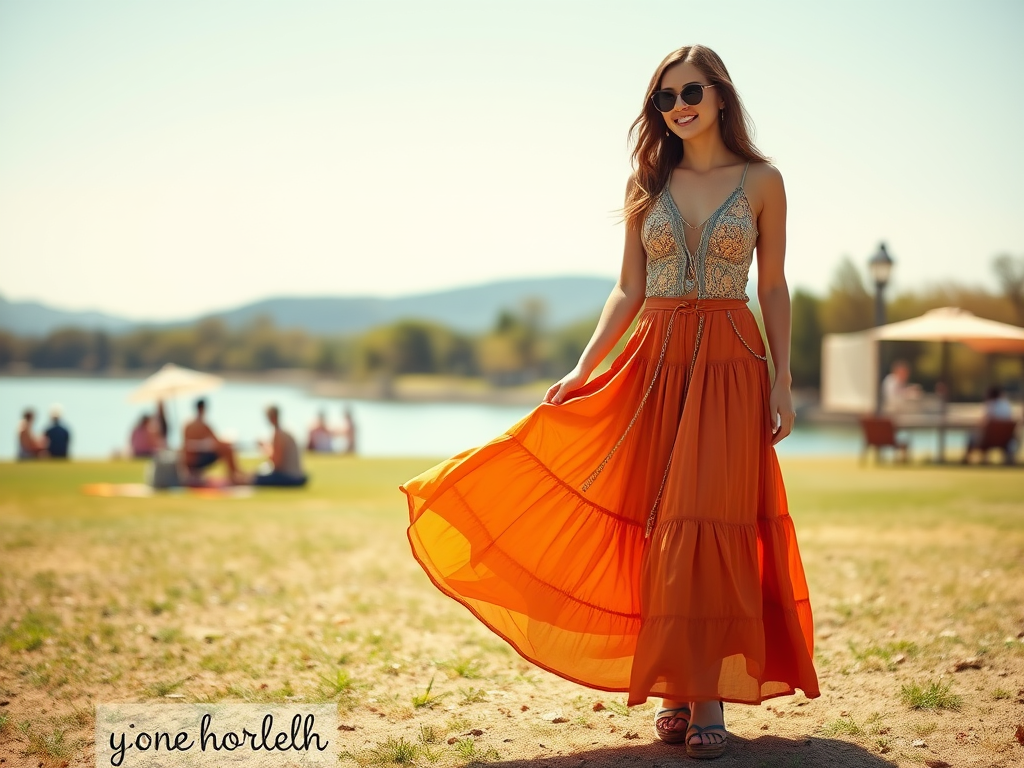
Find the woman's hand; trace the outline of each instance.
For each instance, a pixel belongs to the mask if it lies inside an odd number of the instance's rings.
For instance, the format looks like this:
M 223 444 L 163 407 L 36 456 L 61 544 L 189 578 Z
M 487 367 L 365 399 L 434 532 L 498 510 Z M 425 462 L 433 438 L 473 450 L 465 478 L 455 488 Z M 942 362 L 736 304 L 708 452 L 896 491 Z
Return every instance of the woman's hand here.
M 769 413 L 773 435 L 771 445 L 775 445 L 791 433 L 796 417 L 790 385 L 782 381 L 776 381 L 772 388 L 769 403 Z
M 571 392 L 581 387 L 587 382 L 589 375 L 577 366 L 565 376 L 549 388 L 546 393 L 543 402 L 557 405 L 562 403 Z

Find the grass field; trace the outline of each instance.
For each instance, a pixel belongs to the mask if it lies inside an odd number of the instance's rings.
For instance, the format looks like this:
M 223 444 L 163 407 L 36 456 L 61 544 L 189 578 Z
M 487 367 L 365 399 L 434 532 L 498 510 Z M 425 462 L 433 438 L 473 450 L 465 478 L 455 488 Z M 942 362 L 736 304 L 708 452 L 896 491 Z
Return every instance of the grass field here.
M 584 690 L 531 666 L 431 585 L 410 556 L 405 536 L 406 509 L 396 485 L 432 464 L 429 460 L 331 459 L 309 461 L 314 481 L 307 491 L 261 491 L 248 498 L 201 498 L 178 494 L 143 498 L 95 498 L 79 491 L 88 482 L 140 482 L 140 463 L 0 464 L 0 756 L 3 767 L 93 765 L 93 706 L 114 701 L 337 702 L 344 765 L 498 765 L 600 766 L 672 764 L 686 759 L 681 750 L 653 741 L 651 704 L 626 710 L 623 695 Z M 1024 766 L 1024 575 L 1024 471 L 1001 468 L 862 468 L 848 460 L 787 460 L 783 466 L 810 587 L 817 631 L 816 660 L 823 696 L 779 698 L 757 707 L 726 705 L 731 749 L 717 764 L 773 767 L 921 765 Z

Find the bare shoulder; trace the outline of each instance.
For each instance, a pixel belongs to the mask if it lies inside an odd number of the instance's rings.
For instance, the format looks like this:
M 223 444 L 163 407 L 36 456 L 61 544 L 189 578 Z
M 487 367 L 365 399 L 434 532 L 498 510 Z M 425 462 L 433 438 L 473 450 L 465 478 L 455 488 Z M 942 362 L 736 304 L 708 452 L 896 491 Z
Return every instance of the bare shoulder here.
M 745 185 L 748 198 L 755 213 L 759 215 L 766 205 L 770 206 L 785 205 L 785 188 L 782 174 L 777 167 L 769 162 L 752 162 L 749 167 Z
M 766 189 L 782 190 L 784 188 L 782 173 L 776 166 L 769 162 L 766 161 L 762 162 L 752 162 L 749 167 L 747 177 L 748 181 L 759 187 Z

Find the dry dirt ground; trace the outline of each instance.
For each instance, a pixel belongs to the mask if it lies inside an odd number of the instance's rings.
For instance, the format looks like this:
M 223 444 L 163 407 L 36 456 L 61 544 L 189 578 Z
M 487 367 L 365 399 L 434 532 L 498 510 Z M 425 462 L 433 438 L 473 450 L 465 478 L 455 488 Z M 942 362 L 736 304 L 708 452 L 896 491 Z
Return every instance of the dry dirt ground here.
M 150 498 L 92 498 L 79 493 L 85 481 L 138 482 L 139 464 L 0 465 L 0 762 L 1 768 L 93 765 L 94 707 L 109 702 L 332 702 L 337 708 L 343 766 L 369 766 L 655 766 L 694 764 L 682 749 L 655 741 L 652 724 L 654 702 L 627 710 L 623 695 L 600 693 L 571 684 L 531 666 L 476 622 L 464 608 L 435 591 L 409 554 L 399 482 L 428 467 L 430 460 L 324 460 L 311 463 L 315 483 L 306 491 L 261 492 L 248 498 L 200 498 L 176 494 Z M 850 460 L 787 460 L 783 466 L 811 591 L 821 698 L 783 697 L 758 706 L 725 705 L 731 747 L 715 765 L 778 768 L 825 766 L 1024 766 L 1024 470 L 993 468 L 860 467 Z

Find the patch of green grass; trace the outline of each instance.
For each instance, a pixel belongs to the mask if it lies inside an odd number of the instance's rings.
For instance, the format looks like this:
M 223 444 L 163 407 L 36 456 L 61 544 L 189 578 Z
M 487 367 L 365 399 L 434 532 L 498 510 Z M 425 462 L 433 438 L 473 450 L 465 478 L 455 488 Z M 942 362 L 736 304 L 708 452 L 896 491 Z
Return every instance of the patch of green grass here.
M 35 611 L 29 611 L 18 621 L 10 621 L 0 632 L 0 642 L 7 646 L 11 651 L 33 651 L 41 648 L 45 640 L 54 634 L 60 624 L 59 619 L 55 614 L 49 612 Z
M 459 703 L 464 706 L 485 701 L 487 700 L 487 696 L 484 690 L 471 687 L 467 689 L 460 689 L 461 698 Z
M 8 725 L 10 722 L 10 715 L 5 713 L 0 713 L 0 733 L 2 733 L 6 730 Z
M 476 658 L 456 658 L 436 663 L 439 669 L 444 669 L 452 673 L 456 676 L 468 679 L 476 679 L 482 676 L 480 660 Z
M 159 681 L 148 686 L 149 693 L 154 696 L 162 697 L 174 692 L 185 682 L 189 679 L 187 676 L 175 681 Z
M 69 760 L 79 747 L 78 741 L 67 739 L 65 730 L 59 728 L 47 733 L 30 733 L 26 750 L 27 754 L 39 756 L 45 759 L 58 760 Z
M 445 731 L 433 725 L 420 725 L 418 740 L 423 744 L 435 744 L 439 743 L 444 739 Z
M 45 570 L 33 574 L 30 580 L 33 587 L 48 595 L 53 594 L 58 588 L 56 573 L 51 570 Z
M 220 674 L 226 672 L 230 667 L 229 661 L 226 656 L 210 654 L 205 656 L 200 659 L 199 666 L 203 669 Z
M 171 610 L 173 606 L 168 600 L 158 600 L 150 599 L 145 602 L 146 609 L 152 616 L 158 616 Z
M 422 707 L 432 708 L 437 705 L 442 698 L 449 695 L 449 692 L 436 695 L 431 695 L 434 678 L 432 677 L 430 682 L 427 687 L 426 691 L 420 695 L 414 695 L 411 700 L 415 708 L 424 708 Z
M 370 765 L 379 766 L 404 765 L 412 765 L 422 753 L 422 747 L 414 743 L 406 741 L 404 737 L 397 738 L 389 737 L 383 742 L 378 744 L 374 749 L 370 750 L 368 761 Z
M 962 696 L 950 693 L 951 682 L 942 685 L 933 681 L 924 687 L 916 683 L 902 686 L 900 694 L 904 703 L 914 709 L 942 709 L 959 710 L 962 705 Z
M 455 742 L 454 747 L 456 752 L 461 759 L 485 762 L 500 760 L 500 755 L 495 749 L 491 748 L 482 751 L 477 748 L 474 738 L 464 738 Z
M 898 666 L 896 660 L 899 656 L 912 657 L 916 656 L 919 651 L 918 647 L 915 643 L 908 641 L 898 641 L 879 645 L 871 645 L 860 650 L 852 641 L 847 645 L 855 659 L 862 662 L 869 662 L 877 660 L 877 663 L 888 671 L 894 671 Z
M 609 711 L 619 716 L 628 717 L 630 716 L 630 709 L 624 703 L 617 701 L 609 701 L 605 703 L 605 708 Z
M 349 673 L 343 670 L 337 670 L 334 676 L 320 675 L 321 688 L 330 697 L 344 696 L 353 692 L 354 688 L 354 682 Z
M 856 736 L 860 735 L 864 732 L 858 724 L 850 718 L 839 718 L 822 725 L 819 729 L 820 733 L 824 736 L 829 738 L 837 736 Z
M 153 639 L 158 642 L 168 644 L 174 643 L 180 641 L 182 637 L 182 633 L 180 629 L 176 627 L 166 627 L 158 630 L 153 634 Z
M 469 729 L 471 722 L 469 719 L 459 716 L 452 716 L 445 725 L 446 732 L 463 732 Z
M 1011 699 L 1013 695 L 1009 690 L 998 688 L 993 691 L 992 695 L 993 699 L 998 700 Z
M 933 722 L 926 722 L 928 723 L 914 724 L 912 727 L 916 735 L 924 737 L 934 733 L 938 727 L 937 723 Z
M 93 723 L 93 716 L 90 710 L 85 709 L 75 706 L 71 711 L 56 718 L 57 723 L 71 727 L 83 728 Z

